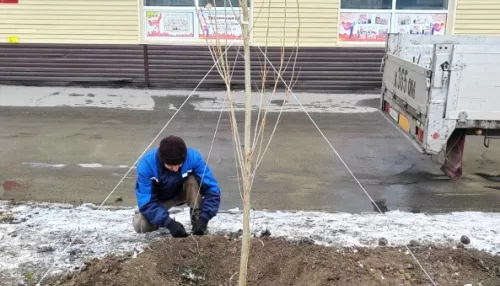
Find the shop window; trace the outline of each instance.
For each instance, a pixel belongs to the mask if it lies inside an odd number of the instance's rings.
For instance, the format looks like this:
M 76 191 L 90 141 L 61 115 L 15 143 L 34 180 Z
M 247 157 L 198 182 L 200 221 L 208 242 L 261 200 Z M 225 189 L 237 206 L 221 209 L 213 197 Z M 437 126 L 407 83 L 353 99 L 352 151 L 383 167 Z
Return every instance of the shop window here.
M 343 42 L 383 42 L 387 37 L 390 27 L 391 12 L 366 13 L 346 12 L 341 12 L 339 24 L 339 40 Z
M 157 6 L 162 7 L 160 6 L 180 7 L 194 7 L 195 5 L 195 1 L 197 0 L 145 0 L 144 5 L 147 6 Z
M 240 22 L 241 10 L 238 0 L 144 0 L 143 19 L 144 40 L 149 41 L 168 42 L 183 41 L 210 40 L 214 39 L 223 40 L 243 40 Z
M 392 7 L 392 0 L 341 0 L 341 9 L 391 9 Z
M 384 43 L 387 38 L 388 33 L 415 34 L 424 35 L 446 35 L 446 25 L 448 14 L 448 0 L 341 0 L 341 8 L 339 22 L 338 40 L 342 42 L 365 43 Z
M 437 10 L 448 9 L 448 0 L 396 0 L 396 9 L 401 10 L 399 9 L 412 10 Z
M 431 35 L 445 35 L 446 28 L 447 14 L 443 13 L 398 13 L 396 16 L 396 23 L 395 32 L 403 34 Z

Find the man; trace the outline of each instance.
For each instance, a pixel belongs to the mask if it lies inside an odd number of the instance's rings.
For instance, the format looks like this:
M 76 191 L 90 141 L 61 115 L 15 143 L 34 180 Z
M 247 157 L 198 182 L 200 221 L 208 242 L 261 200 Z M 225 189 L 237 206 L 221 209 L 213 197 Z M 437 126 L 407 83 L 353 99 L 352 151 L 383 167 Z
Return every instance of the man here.
M 197 150 L 187 147 L 182 138 L 173 135 L 163 138 L 158 147 L 150 151 L 139 161 L 137 168 L 136 195 L 139 209 L 133 219 L 133 226 L 136 232 L 141 233 L 150 232 L 156 230 L 160 227 L 166 227 L 171 233 L 173 237 L 187 237 L 188 235 L 183 225 L 171 218 L 168 211 L 171 207 L 181 205 L 185 203 L 190 207 L 190 215 L 193 234 L 198 235 L 205 234 L 208 222 L 218 213 L 220 202 L 220 188 L 210 168 Z

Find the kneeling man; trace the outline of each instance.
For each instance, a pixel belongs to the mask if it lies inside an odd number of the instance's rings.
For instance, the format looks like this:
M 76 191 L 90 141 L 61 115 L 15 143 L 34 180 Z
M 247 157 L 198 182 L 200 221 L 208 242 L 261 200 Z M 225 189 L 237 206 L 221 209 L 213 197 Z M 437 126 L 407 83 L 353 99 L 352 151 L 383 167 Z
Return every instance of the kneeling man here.
M 156 230 L 160 227 L 166 227 L 174 237 L 187 237 L 188 235 L 183 225 L 171 218 L 168 211 L 171 207 L 186 204 L 190 207 L 190 215 L 193 235 L 205 235 L 208 222 L 218 213 L 220 202 L 220 188 L 211 170 L 202 157 L 199 151 L 192 148 L 188 148 L 182 138 L 173 135 L 164 138 L 160 143 L 159 148 L 155 148 L 144 155 L 137 165 L 136 197 L 139 209 L 133 219 L 133 226 L 136 232 L 141 233 L 150 232 Z

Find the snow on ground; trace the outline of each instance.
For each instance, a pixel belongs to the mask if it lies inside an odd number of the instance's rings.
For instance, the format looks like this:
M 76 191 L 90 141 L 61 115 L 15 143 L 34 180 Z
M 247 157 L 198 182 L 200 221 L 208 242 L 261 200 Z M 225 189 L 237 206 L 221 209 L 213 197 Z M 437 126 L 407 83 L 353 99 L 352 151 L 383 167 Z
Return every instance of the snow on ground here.
M 128 165 L 105 165 L 98 163 L 82 163 L 71 165 L 73 164 L 52 164 L 41 162 L 23 162 L 22 164 L 28 166 L 32 168 L 58 168 L 58 169 L 66 167 L 72 167 L 77 166 L 83 168 L 89 168 L 102 169 L 100 168 L 109 169 L 117 169 L 130 168 L 130 166 Z
M 138 110 L 155 110 L 155 98 L 172 99 L 172 103 L 169 103 L 169 110 L 177 110 L 187 96 L 191 94 L 192 90 L 156 90 L 97 88 L 65 87 L 32 87 L 0 85 L 0 106 L 47 107 L 56 107 L 61 106 L 82 107 L 119 108 Z M 377 108 L 358 106 L 359 101 L 379 98 L 379 94 L 340 94 L 330 95 L 310 93 L 296 93 L 297 97 L 308 112 L 349 113 L 357 113 L 376 112 Z M 214 92 L 200 91 L 194 93 L 189 102 L 196 111 L 220 111 L 224 103 L 225 92 Z M 280 112 L 285 94 L 281 92 L 274 95 L 268 108 L 268 112 Z M 303 112 L 302 108 L 292 95 L 288 95 L 287 102 L 283 108 L 283 112 Z M 245 93 L 236 91 L 232 93 L 235 110 L 244 110 L 245 102 Z M 253 109 L 258 110 L 261 98 L 260 94 L 255 93 L 252 98 Z M 271 98 L 267 93 L 264 104 Z M 225 110 L 229 110 L 227 104 Z
M 26 273 L 34 274 L 39 279 L 59 255 L 60 256 L 51 273 L 64 272 L 75 270 L 82 266 L 85 258 L 102 257 L 108 254 L 140 253 L 148 242 L 168 234 L 168 230 L 161 230 L 147 234 L 135 234 L 131 223 L 135 208 L 109 208 L 98 210 L 96 206 L 88 204 L 75 207 L 63 204 L 33 203 L 16 205 L 0 200 L 0 232 L 0 281 L 20 281 Z M 270 231 L 272 236 L 278 236 L 290 239 L 313 239 L 316 243 L 340 247 L 376 247 L 380 238 L 387 238 L 389 246 L 399 246 L 408 244 L 412 240 L 416 240 L 422 245 L 426 244 L 456 247 L 462 235 L 468 236 L 471 240 L 469 247 L 489 252 L 496 255 L 500 254 L 500 213 L 466 212 L 433 215 L 417 214 L 395 211 L 384 214 L 366 213 L 360 214 L 309 212 L 284 212 L 254 211 L 252 215 L 252 232 L 257 235 L 266 229 Z M 242 215 L 239 210 L 220 211 L 220 214 L 209 223 L 209 232 L 225 234 L 236 232 L 241 228 Z M 176 209 L 171 211 L 175 218 L 185 224 L 187 230 L 191 230 L 188 215 L 188 209 Z M 79 231 L 80 233 L 73 245 L 63 252 Z

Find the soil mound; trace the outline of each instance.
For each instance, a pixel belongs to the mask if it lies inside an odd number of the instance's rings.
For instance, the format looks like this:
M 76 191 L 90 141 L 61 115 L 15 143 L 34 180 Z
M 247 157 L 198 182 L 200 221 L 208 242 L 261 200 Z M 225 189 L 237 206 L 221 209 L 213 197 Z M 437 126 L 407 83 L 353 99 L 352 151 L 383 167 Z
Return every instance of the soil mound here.
M 394 248 L 384 247 L 373 249 L 332 248 L 312 244 L 308 241 L 291 242 L 269 237 L 252 239 L 248 285 L 285 285 L 289 286 L 356 285 L 431 285 L 426 276 L 405 248 Z M 181 239 L 166 238 L 152 243 L 148 249 L 137 257 L 108 257 L 102 260 L 89 261 L 85 270 L 72 276 L 52 278 L 44 282 L 50 285 L 107 285 L 169 285 L 237 285 L 241 240 L 220 236 L 206 236 Z M 429 247 L 410 247 L 437 285 L 500 285 L 500 257 L 462 248 L 452 249 L 437 249 Z

